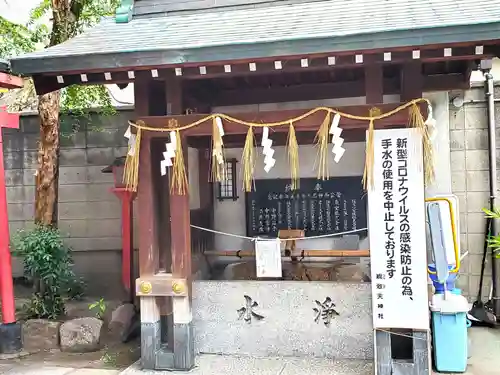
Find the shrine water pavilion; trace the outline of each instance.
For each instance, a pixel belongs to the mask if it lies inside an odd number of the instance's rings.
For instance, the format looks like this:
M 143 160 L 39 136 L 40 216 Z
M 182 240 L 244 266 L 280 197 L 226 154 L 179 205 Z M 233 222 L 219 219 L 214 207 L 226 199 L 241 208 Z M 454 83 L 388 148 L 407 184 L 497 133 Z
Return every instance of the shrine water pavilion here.
M 130 147 L 125 170 L 126 189 L 137 190 L 137 218 L 139 222 L 139 273 L 135 285 L 141 320 L 142 366 L 147 369 L 192 369 L 196 353 L 209 353 L 266 356 L 310 356 L 367 360 L 374 357 L 370 253 L 366 187 L 373 171 L 373 131 L 413 127 L 422 130 L 434 153 L 434 171 L 449 169 L 449 159 L 438 151 L 450 147 L 438 129 L 449 97 L 440 93 L 469 87 L 469 78 L 480 62 L 500 55 L 500 13 L 487 11 L 487 1 L 317 0 L 123 0 L 115 15 L 63 44 L 11 59 L 14 73 L 32 77 L 39 95 L 73 85 L 134 84 L 135 118 L 127 132 Z M 267 250 L 258 250 L 256 239 L 279 238 L 279 264 L 273 263 L 273 240 L 262 244 Z M 433 112 L 436 136 L 430 139 L 423 125 Z M 441 177 L 438 172 L 426 189 L 437 189 Z

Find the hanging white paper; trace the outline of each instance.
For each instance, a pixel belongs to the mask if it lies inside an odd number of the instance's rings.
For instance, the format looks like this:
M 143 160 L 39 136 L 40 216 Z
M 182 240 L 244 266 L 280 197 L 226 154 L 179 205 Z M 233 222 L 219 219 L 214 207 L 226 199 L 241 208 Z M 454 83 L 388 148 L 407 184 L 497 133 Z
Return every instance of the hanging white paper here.
M 274 166 L 276 162 L 276 161 L 273 157 L 274 153 L 274 149 L 272 147 L 273 142 L 269 137 L 269 128 L 264 126 L 261 144 L 263 147 L 263 153 L 265 157 L 264 160 L 264 170 L 267 174 Z
M 173 146 L 171 146 L 174 151 L 176 150 L 177 141 L 176 137 L 176 133 L 175 131 L 171 131 L 170 134 L 170 144 Z
M 163 155 L 166 160 L 168 158 L 171 159 L 175 157 L 175 151 L 172 150 L 167 147 L 167 151 L 163 152 Z
M 334 160 L 336 163 L 340 163 L 339 162 L 343 156 L 345 152 L 345 149 L 342 147 L 337 147 L 335 146 L 333 150 L 334 156 Z
M 267 150 L 267 152 L 264 152 L 265 158 L 264 163 L 266 163 L 266 159 L 268 161 L 273 158 L 275 151 L 275 150 L 271 148 L 272 149 Z
M 262 146 L 264 146 L 265 139 L 266 140 L 267 140 L 269 136 L 269 129 L 268 127 L 264 127 L 263 129 L 262 142 Z
M 255 242 L 256 270 L 257 277 L 282 277 L 282 268 L 281 257 L 280 240 L 278 239 L 271 240 L 257 239 Z
M 161 175 L 164 176 L 167 174 L 167 167 L 169 167 L 173 165 L 172 162 L 172 160 L 168 158 L 162 160 L 160 164 Z
M 332 123 L 330 129 L 330 134 L 334 134 L 335 130 L 338 126 L 340 121 L 340 115 L 337 113 L 336 113 L 333 118 Z
M 265 163 L 264 170 L 267 174 L 273 168 L 276 162 L 277 161 L 273 158 L 267 159 L 267 157 L 266 156 L 267 162 L 265 159 Z
M 131 132 L 131 127 L 129 126 L 126 131 L 124 135 L 125 138 L 130 139 L 132 133 Z
M 272 140 L 268 138 L 268 139 L 262 141 L 263 151 L 264 154 L 268 154 L 266 153 L 273 148 L 272 147 L 273 142 Z
M 221 118 L 220 117 L 216 117 L 216 123 L 219 130 L 220 135 L 222 138 L 225 134 Z
M 333 129 L 332 136 L 332 143 L 335 144 L 340 137 L 343 130 L 342 128 L 338 127 L 337 127 Z
M 128 141 L 128 155 L 130 156 L 134 156 L 135 152 L 136 140 L 136 135 L 131 133 Z

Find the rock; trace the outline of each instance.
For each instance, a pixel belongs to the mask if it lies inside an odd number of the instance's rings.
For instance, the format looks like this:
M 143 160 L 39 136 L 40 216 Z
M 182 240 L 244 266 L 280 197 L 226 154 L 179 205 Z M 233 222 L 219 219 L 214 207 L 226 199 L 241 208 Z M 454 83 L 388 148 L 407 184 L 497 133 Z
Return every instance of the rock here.
M 245 262 L 237 263 L 230 264 L 225 268 L 223 278 L 226 280 L 256 280 L 256 265 L 254 261 Z
M 203 254 L 192 254 L 192 280 L 210 280 L 211 276 L 210 267 L 206 258 Z
M 68 321 L 62 324 L 60 328 L 60 338 L 61 350 L 67 352 L 81 353 L 99 350 L 100 339 L 103 322 L 97 318 L 91 317 L 87 317 L 83 318 L 79 318 Z
M 334 276 L 333 274 L 334 281 L 357 282 L 361 282 L 365 281 L 365 274 L 362 269 L 358 265 L 350 264 L 343 264 L 335 267 L 334 272 Z
M 301 263 L 284 267 L 283 275 L 285 280 L 318 281 L 354 282 L 364 282 L 369 281 L 369 277 L 365 271 L 359 265 L 343 263 L 337 261 L 332 264 L 326 265 Z
M 135 313 L 136 315 L 134 304 L 123 304 L 115 309 L 112 313 L 110 321 L 108 325 L 108 330 L 112 338 L 119 340 L 123 340 L 125 335 L 129 330 L 133 320 Z
M 303 262 L 293 263 L 289 262 L 283 263 L 283 275 L 282 280 L 303 281 L 328 281 L 351 282 L 366 282 L 370 281 L 369 274 L 369 270 L 366 266 L 348 263 L 344 263 L 341 261 L 335 261 L 331 263 L 309 263 Z M 224 280 L 256 280 L 256 266 L 254 261 L 229 264 L 224 271 Z
M 24 349 L 28 351 L 37 350 L 42 350 L 59 349 L 59 332 L 61 324 L 60 322 L 41 319 L 33 319 L 31 320 L 27 320 L 23 325 L 22 330 Z

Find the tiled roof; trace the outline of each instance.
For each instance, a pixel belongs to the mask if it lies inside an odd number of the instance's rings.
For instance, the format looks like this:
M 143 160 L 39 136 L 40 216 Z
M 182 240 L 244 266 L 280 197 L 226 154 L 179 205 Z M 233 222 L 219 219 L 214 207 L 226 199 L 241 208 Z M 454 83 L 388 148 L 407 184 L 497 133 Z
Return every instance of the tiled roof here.
M 293 43 L 299 40 L 315 40 L 327 38 L 333 41 L 345 42 L 348 38 L 358 36 L 368 43 L 373 42 L 373 48 L 383 47 L 384 34 L 400 31 L 410 31 L 449 28 L 468 25 L 493 24 L 500 22 L 500 0 L 326 0 L 294 3 L 276 3 L 272 6 L 254 5 L 250 7 L 229 7 L 188 12 L 175 12 L 151 18 L 134 18 L 131 22 L 118 24 L 111 18 L 103 20 L 100 24 L 71 40 L 56 46 L 13 59 L 17 60 L 87 55 L 149 51 L 175 51 L 179 53 L 173 64 L 189 61 L 189 51 L 201 48 L 224 46 L 237 46 L 241 49 L 250 48 L 254 44 Z M 453 41 L 455 31 L 439 30 L 439 35 Z M 500 31 L 492 35 L 489 39 L 499 39 Z M 279 48 L 272 51 L 277 55 L 281 54 Z

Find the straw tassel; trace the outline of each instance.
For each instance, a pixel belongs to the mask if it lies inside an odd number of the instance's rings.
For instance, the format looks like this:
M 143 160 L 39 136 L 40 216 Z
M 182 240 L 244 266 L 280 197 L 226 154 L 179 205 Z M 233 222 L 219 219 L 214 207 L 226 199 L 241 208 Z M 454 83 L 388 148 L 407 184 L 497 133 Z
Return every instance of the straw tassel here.
M 292 190 L 297 190 L 299 187 L 299 165 L 298 144 L 294 127 L 292 122 L 290 122 L 287 144 L 287 149 L 290 167 L 291 177 L 291 186 Z
M 317 149 L 317 157 L 315 165 L 317 166 L 317 176 L 318 180 L 325 180 L 329 179 L 328 158 L 328 146 L 329 132 L 330 118 L 331 116 L 329 111 L 325 118 L 316 135 L 315 140 L 315 145 Z
M 124 169 L 123 180 L 126 190 L 136 192 L 138 185 L 138 178 L 139 160 L 141 137 L 141 130 L 140 126 L 144 126 L 144 124 L 141 120 L 137 122 L 138 128 L 135 137 L 135 142 L 129 145 Z
M 217 119 L 213 118 L 212 148 L 211 163 L 211 182 L 219 182 L 223 181 L 227 179 L 227 174 L 226 167 L 225 158 L 223 150 L 223 144 L 222 135 L 219 127 L 217 123 Z
M 369 188 L 373 188 L 374 184 L 373 168 L 374 160 L 374 139 L 373 141 L 374 133 L 374 121 L 375 120 L 371 119 L 369 124 L 369 128 L 367 133 L 366 146 L 365 166 L 364 170 L 363 179 L 363 185 L 365 190 L 368 190 Z
M 188 183 L 184 160 L 183 150 L 180 132 L 177 129 L 176 134 L 176 146 L 171 181 L 171 185 L 170 190 L 172 194 L 181 195 L 185 195 L 187 190 Z
M 243 182 L 243 187 L 245 192 L 250 192 L 252 191 L 254 171 L 255 164 L 255 160 L 254 139 L 253 128 L 250 126 L 248 129 L 244 147 L 242 156 Z
M 429 130 L 425 124 L 425 121 L 419 108 L 415 102 L 409 109 L 409 121 L 408 126 L 417 129 L 421 132 L 422 136 L 423 147 L 424 169 L 424 181 L 426 187 L 433 182 L 435 177 L 432 142 L 430 137 Z

